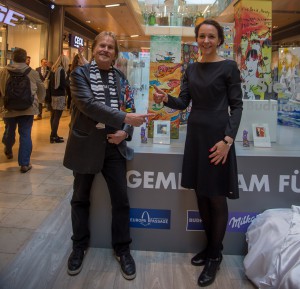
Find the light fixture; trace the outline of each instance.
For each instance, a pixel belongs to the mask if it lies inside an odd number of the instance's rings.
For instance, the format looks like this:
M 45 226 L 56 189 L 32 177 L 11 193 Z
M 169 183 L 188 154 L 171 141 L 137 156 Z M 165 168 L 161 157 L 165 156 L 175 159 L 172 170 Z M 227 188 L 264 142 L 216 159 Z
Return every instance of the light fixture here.
M 29 28 L 33 28 L 33 23 L 30 22 L 28 25 Z
M 107 8 L 108 8 L 120 6 L 120 4 L 109 4 L 104 6 L 106 7 Z
M 130 35 L 131 38 L 139 37 L 139 35 Z
M 91 21 L 90 20 L 86 20 L 86 23 L 91 23 Z
M 35 30 L 37 29 L 37 25 L 35 23 L 33 26 L 34 31 Z

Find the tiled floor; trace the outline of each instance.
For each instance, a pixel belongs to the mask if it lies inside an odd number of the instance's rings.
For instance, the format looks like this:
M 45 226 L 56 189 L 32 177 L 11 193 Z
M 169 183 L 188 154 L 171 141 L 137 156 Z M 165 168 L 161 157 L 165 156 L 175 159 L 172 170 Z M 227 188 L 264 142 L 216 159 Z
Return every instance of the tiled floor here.
M 64 197 L 72 188 L 73 177 L 71 171 L 63 167 L 62 163 L 65 147 L 65 143 L 51 144 L 49 140 L 50 131 L 49 112 L 44 112 L 43 119 L 34 121 L 32 133 L 33 145 L 33 150 L 31 158 L 32 170 L 24 174 L 20 173 L 17 160 L 18 148 L 18 135 L 13 150 L 14 158 L 9 161 L 3 153 L 4 147 L 1 141 L 0 147 L 0 253 L 0 271 L 7 265 L 29 240 L 37 228 L 57 206 Z M 66 139 L 68 134 L 68 125 L 70 120 L 69 111 L 64 111 L 60 124 L 58 133 Z M 0 122 L 0 135 L 2 139 L 4 125 L 2 119 Z

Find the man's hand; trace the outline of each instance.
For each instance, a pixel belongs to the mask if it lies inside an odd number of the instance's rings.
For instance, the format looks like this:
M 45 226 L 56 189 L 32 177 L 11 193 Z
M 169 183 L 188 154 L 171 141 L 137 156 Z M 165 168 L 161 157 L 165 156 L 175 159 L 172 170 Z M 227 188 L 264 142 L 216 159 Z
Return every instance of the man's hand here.
M 127 124 L 137 127 L 141 126 L 145 121 L 146 123 L 147 118 L 156 115 L 152 113 L 148 114 L 129 113 L 127 113 L 125 118 L 124 121 Z

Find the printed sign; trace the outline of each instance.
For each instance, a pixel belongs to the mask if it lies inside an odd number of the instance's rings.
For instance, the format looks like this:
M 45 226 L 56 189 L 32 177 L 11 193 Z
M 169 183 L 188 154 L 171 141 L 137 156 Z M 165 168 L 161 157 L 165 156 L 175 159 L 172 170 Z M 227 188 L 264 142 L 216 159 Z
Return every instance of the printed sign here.
M 16 24 L 11 21 L 19 21 L 20 19 L 23 20 L 25 19 L 25 16 L 22 14 L 7 8 L 1 5 L 0 6 L 0 22 L 8 25 L 15 26 Z
M 83 38 L 80 37 L 75 35 L 70 34 L 69 37 L 69 46 L 77 48 L 82 47 L 84 46 L 84 42 Z
M 252 221 L 256 218 L 257 214 L 258 213 L 240 212 L 229 212 L 229 214 L 227 226 L 227 232 L 236 232 L 245 233 L 247 230 Z M 204 230 L 203 224 L 198 211 L 192 210 L 188 210 L 187 213 L 187 221 L 186 230 L 189 231 L 200 231 Z
M 131 208 L 130 211 L 130 227 L 136 228 L 157 229 L 170 229 L 171 215 L 171 211 L 169 210 L 146 209 L 135 208 Z

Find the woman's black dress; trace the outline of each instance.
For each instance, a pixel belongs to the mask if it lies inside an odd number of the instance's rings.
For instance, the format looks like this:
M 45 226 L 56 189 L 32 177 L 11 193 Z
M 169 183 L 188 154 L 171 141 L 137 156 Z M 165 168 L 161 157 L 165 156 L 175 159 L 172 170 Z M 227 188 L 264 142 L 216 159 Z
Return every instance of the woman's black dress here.
M 219 62 L 197 63 L 190 64 L 187 69 L 184 76 L 180 94 L 178 98 L 169 96 L 168 101 L 165 105 L 174 109 L 185 109 L 192 99 L 192 108 L 188 120 L 182 171 L 182 186 L 186 188 L 195 189 L 197 194 L 207 196 L 217 196 L 222 195 L 234 199 L 239 197 L 236 158 L 234 143 L 231 147 L 225 165 L 220 164 L 216 165 L 210 163 L 209 154 L 209 150 L 226 136 L 230 136 L 234 139 L 237 133 L 242 113 L 242 97 L 240 73 L 235 62 L 230 60 L 224 60 Z

